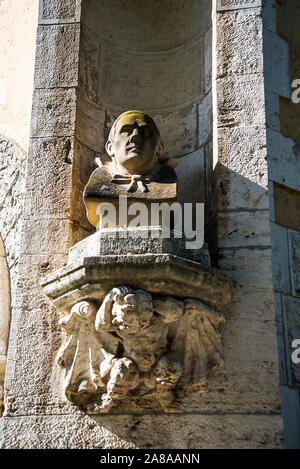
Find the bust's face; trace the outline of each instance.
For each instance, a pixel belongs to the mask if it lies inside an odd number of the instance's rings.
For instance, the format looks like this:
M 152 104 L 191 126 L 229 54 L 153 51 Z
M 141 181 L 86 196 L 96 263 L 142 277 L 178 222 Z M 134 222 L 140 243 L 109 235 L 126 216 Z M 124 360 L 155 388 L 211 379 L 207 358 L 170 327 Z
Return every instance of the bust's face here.
M 115 158 L 116 165 L 122 170 L 131 174 L 146 174 L 150 172 L 154 166 L 157 160 L 157 153 L 159 142 L 159 138 L 151 121 L 148 116 L 141 112 L 133 111 L 121 116 L 117 122 L 115 128 L 115 133 L 113 138 L 107 142 L 106 148 L 109 155 Z

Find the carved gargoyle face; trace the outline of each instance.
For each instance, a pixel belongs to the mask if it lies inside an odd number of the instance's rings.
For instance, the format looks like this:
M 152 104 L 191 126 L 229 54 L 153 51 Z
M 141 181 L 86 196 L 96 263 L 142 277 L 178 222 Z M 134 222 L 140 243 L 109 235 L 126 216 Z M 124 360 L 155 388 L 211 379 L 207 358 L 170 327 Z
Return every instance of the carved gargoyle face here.
M 130 111 L 121 115 L 116 122 L 113 127 L 106 145 L 107 152 L 115 161 L 116 165 L 121 172 L 133 174 L 149 174 L 157 162 L 158 151 L 161 144 L 159 135 L 154 123 L 150 117 L 143 113 L 138 111 Z
M 153 308 L 151 296 L 147 293 L 140 290 L 128 294 L 119 300 L 114 302 L 112 309 L 112 323 L 121 331 L 126 331 L 130 333 L 134 333 L 139 331 L 150 324 L 150 321 L 153 316 Z

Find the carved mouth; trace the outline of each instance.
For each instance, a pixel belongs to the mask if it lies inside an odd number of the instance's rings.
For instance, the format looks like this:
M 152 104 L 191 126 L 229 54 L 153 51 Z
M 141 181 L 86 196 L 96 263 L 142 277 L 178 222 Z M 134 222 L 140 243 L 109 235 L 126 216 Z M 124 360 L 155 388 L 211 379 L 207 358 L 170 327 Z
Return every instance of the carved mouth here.
M 140 152 L 142 151 L 142 147 L 140 146 L 134 145 L 127 148 L 128 153 L 130 151 Z

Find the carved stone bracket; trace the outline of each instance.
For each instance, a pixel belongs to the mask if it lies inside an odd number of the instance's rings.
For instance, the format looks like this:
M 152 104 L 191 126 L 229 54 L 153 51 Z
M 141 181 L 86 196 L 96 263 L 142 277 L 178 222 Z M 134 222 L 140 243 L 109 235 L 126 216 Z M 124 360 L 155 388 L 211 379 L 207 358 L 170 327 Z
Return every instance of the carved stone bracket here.
M 74 247 L 69 257 L 70 264 L 45 278 L 42 283 L 46 293 L 63 313 L 60 325 L 64 330 L 64 341 L 58 353 L 58 363 L 65 370 L 64 387 L 66 398 L 90 413 L 143 410 L 156 408 L 168 412 L 180 412 L 176 399 L 176 388 L 191 384 L 205 383 L 211 374 L 216 372 L 223 366 L 220 326 L 225 320 L 223 315 L 231 301 L 231 282 L 217 271 L 197 262 L 165 252 L 156 243 L 156 252 L 145 254 L 128 252 L 116 255 L 98 255 L 94 257 L 84 257 L 92 243 L 96 251 L 101 243 L 101 234 L 96 233 Z M 130 250 L 132 240 L 128 239 L 125 250 Z

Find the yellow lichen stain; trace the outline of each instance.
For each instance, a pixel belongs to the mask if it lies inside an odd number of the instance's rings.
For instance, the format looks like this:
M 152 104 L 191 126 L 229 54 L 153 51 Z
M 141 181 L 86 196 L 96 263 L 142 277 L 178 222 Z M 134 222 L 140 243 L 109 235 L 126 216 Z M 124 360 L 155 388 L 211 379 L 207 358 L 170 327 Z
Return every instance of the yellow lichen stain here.
M 131 121 L 135 120 L 134 121 L 139 123 L 143 123 L 145 119 L 145 115 L 143 112 L 135 110 L 134 110 L 124 113 L 120 118 L 120 123 L 123 125 L 130 124 L 134 123 Z

